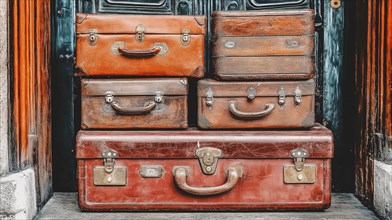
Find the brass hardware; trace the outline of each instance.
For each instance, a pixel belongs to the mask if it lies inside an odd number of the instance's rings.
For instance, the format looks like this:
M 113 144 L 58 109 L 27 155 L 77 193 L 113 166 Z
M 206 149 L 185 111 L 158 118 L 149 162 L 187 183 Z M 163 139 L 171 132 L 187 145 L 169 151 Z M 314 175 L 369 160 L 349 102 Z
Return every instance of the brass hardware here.
M 213 91 L 209 88 L 207 92 L 206 101 L 206 105 L 208 106 L 212 106 L 214 102 L 213 93 Z
M 144 27 L 140 24 L 136 27 L 135 33 L 136 31 L 136 33 L 135 37 L 136 41 L 140 43 L 144 41 L 144 31 L 145 31 Z
M 299 46 L 299 42 L 295 40 L 287 40 L 286 43 L 286 47 L 291 48 L 297 48 Z
M 93 181 L 94 185 L 99 186 L 125 186 L 127 181 L 127 168 L 123 166 L 115 166 L 113 167 L 113 171 L 109 173 L 107 172 L 106 171 L 104 166 L 95 166 L 93 170 Z
M 117 186 L 122 185 L 126 185 L 127 171 L 126 167 L 122 166 L 115 166 L 115 159 L 118 155 L 118 153 L 111 149 L 110 149 L 103 151 L 101 154 L 103 158 L 103 162 L 104 166 L 98 166 L 94 167 L 93 172 L 93 179 L 94 185 L 113 185 Z
M 186 29 L 183 29 L 182 31 L 181 42 L 183 46 L 185 46 L 189 45 L 190 41 L 190 35 L 189 37 L 190 30 Z
M 222 153 L 220 149 L 208 147 L 204 147 L 206 148 L 201 148 L 197 149 L 195 154 L 199 159 L 200 164 L 203 172 L 204 174 L 211 175 L 215 173 L 218 161 L 218 158 L 221 157 Z
M 317 169 L 316 165 L 308 164 L 306 164 L 300 172 L 296 170 L 294 165 L 285 165 L 284 168 L 284 183 L 289 184 L 311 184 L 316 182 L 316 179 Z
M 116 41 L 118 42 L 114 42 L 110 47 L 110 50 L 112 54 L 115 54 L 116 55 L 121 53 L 119 51 L 118 48 L 125 48 L 126 45 L 125 42 L 120 41 Z
M 249 87 L 251 88 L 248 88 L 247 92 L 247 96 L 248 100 L 253 100 L 255 98 L 256 90 L 254 87 Z
M 291 152 L 291 156 L 292 156 L 294 160 L 295 168 L 298 172 L 303 170 L 305 159 L 308 155 L 308 152 L 304 149 L 296 149 Z
M 165 171 L 162 166 L 158 165 L 143 165 L 140 167 L 139 174 L 144 178 L 161 178 L 163 175 Z
M 165 55 L 169 50 L 169 49 L 166 43 L 161 42 L 157 42 L 153 44 L 154 49 L 155 48 L 159 47 L 161 50 L 155 55 L 161 56 Z
M 293 184 L 298 183 L 315 183 L 316 179 L 317 170 L 316 165 L 310 164 L 305 164 L 305 158 L 309 156 L 308 152 L 304 149 L 296 149 L 291 152 L 291 156 L 293 157 L 294 161 L 294 165 L 285 165 L 283 170 L 284 174 L 284 182 Z
M 302 101 L 302 92 L 299 87 L 296 87 L 295 92 L 295 96 L 294 100 L 296 105 L 299 105 Z
M 341 7 L 341 0 L 331 0 L 330 2 L 330 6 L 335 9 L 337 9 Z
M 95 46 L 98 40 L 97 30 L 96 29 L 92 29 L 90 30 L 89 31 L 89 35 L 88 42 L 90 46 Z
M 108 103 L 112 103 L 114 99 L 114 92 L 112 91 L 106 91 L 105 94 L 105 101 Z
M 227 41 L 224 45 L 226 48 L 231 49 L 235 47 L 236 43 L 233 41 Z
M 163 92 L 159 91 L 155 92 L 156 96 L 155 94 L 154 100 L 155 102 L 160 103 L 163 101 Z
M 278 101 L 279 105 L 284 105 L 285 103 L 285 97 L 286 93 L 283 87 L 278 91 L 278 97 L 279 97 Z

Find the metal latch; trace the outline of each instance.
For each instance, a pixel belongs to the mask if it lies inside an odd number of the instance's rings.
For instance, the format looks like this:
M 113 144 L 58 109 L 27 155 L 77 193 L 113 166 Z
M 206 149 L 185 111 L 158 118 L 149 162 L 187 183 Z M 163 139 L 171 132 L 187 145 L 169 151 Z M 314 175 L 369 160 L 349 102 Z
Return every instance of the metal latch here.
M 248 100 L 253 100 L 255 97 L 256 93 L 256 89 L 253 87 L 249 87 L 251 88 L 248 88 L 247 92 L 247 96 Z
M 114 99 L 114 92 L 112 91 L 106 91 L 105 94 L 105 101 L 108 103 L 112 103 Z
M 101 154 L 103 158 L 103 165 L 105 166 L 95 166 L 93 170 L 93 179 L 94 185 L 100 185 L 104 186 L 108 185 L 121 186 L 126 185 L 127 174 L 127 170 L 125 166 L 115 166 L 115 159 L 118 155 L 118 154 L 115 150 L 110 149 L 103 151 Z
M 163 100 L 163 92 L 159 91 L 158 90 L 155 94 L 154 101 L 158 103 L 161 103 Z
M 285 97 L 286 93 L 283 87 L 282 86 L 278 92 L 278 101 L 279 105 L 284 105 L 285 103 Z
M 140 24 L 136 27 L 135 33 L 136 32 L 135 38 L 137 42 L 141 43 L 142 41 L 143 43 L 144 37 L 144 31 L 145 31 L 144 27 Z
M 187 46 L 190 42 L 190 35 L 189 37 L 190 30 L 186 29 L 183 29 L 182 32 L 181 41 L 183 46 Z
M 302 101 L 302 92 L 299 87 L 296 87 L 295 92 L 295 98 L 294 100 L 296 105 L 299 105 Z
M 206 148 L 200 148 L 197 150 L 196 151 L 196 155 L 199 159 L 199 160 L 202 170 L 204 174 L 211 175 L 215 173 L 218 161 L 218 158 L 220 158 L 222 154 L 221 150 L 219 149 L 208 147 L 204 147 Z
M 89 35 L 88 42 L 90 46 L 95 46 L 98 40 L 97 30 L 95 29 L 90 29 L 89 31 Z
M 212 106 L 214 102 L 213 94 L 213 90 L 212 92 L 211 88 L 209 88 L 206 94 L 206 105 L 208 106 Z
M 294 161 L 294 165 L 285 165 L 284 168 L 284 182 L 287 183 L 315 183 L 316 179 L 316 165 L 312 164 L 305 164 L 305 158 L 309 155 L 307 151 L 304 149 L 296 149 L 291 152 L 291 156 L 292 156 Z

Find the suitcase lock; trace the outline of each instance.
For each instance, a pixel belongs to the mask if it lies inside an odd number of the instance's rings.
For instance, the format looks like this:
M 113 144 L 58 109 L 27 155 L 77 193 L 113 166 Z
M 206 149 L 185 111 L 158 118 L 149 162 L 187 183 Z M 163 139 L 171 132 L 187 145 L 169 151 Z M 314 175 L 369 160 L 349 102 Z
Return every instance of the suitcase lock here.
M 278 92 L 278 102 L 280 106 L 281 104 L 281 106 L 285 104 L 285 97 L 286 93 L 283 87 L 282 86 Z
M 291 155 L 294 160 L 294 165 L 285 165 L 284 168 L 284 182 L 287 184 L 296 184 L 309 183 L 307 184 L 315 183 L 316 179 L 316 165 L 312 164 L 305 164 L 305 159 L 310 154 L 306 151 L 308 150 L 297 148 L 299 149 L 292 150 Z
M 97 30 L 96 29 L 92 29 L 90 30 L 89 31 L 89 35 L 88 42 L 90 46 L 95 46 L 98 40 Z
M 183 46 L 185 46 L 189 45 L 190 41 L 190 35 L 189 37 L 190 30 L 186 29 L 183 29 L 182 31 L 181 42 Z
M 218 158 L 220 158 L 222 154 L 221 150 L 216 148 L 206 147 L 205 148 L 201 148 L 197 149 L 195 154 L 199 159 L 199 160 L 203 173 L 207 175 L 211 175 L 215 173 L 218 161 Z
M 144 33 L 145 29 L 140 23 L 136 28 L 135 32 L 136 32 L 135 38 L 138 43 L 140 43 L 144 41 Z
M 103 162 L 104 166 L 95 166 L 93 170 L 93 179 L 94 185 L 101 186 L 122 186 L 126 185 L 127 173 L 127 168 L 124 166 L 115 166 L 115 159 L 118 155 L 118 154 L 115 150 L 109 149 L 101 152 L 101 155 L 103 159 Z
M 302 92 L 299 87 L 296 87 L 295 92 L 295 98 L 294 100 L 296 105 L 299 105 L 302 101 Z
M 209 88 L 206 95 L 206 105 L 209 106 L 209 107 L 213 105 L 214 101 L 213 94 L 213 90 L 212 92 L 211 88 Z

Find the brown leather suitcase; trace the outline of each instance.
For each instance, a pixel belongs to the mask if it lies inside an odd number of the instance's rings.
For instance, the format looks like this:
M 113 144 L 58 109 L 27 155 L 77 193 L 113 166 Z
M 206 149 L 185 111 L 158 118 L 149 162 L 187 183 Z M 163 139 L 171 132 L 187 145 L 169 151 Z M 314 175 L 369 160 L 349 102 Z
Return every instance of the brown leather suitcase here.
M 313 79 L 302 81 L 275 81 L 241 82 L 224 82 L 207 79 L 198 81 L 198 126 L 203 129 L 261 128 L 304 128 L 313 126 L 315 122 L 315 114 L 314 110 L 315 102 L 315 83 Z
M 115 15 L 77 14 L 76 19 L 76 30 L 77 34 L 76 53 L 76 67 L 77 75 L 82 76 L 100 76 L 104 75 L 117 76 L 187 76 L 199 78 L 203 77 L 204 73 L 204 44 L 205 38 L 206 20 L 205 16 L 146 15 Z
M 219 11 L 213 12 L 212 55 L 212 71 L 216 78 L 224 80 L 243 80 L 286 79 L 308 79 L 313 77 L 314 73 L 314 10 L 271 10 L 267 11 L 227 12 Z
M 189 211 L 200 210 L 206 211 L 239 210 L 319 210 L 329 208 L 331 200 L 331 158 L 333 158 L 333 138 L 331 132 L 319 124 L 307 131 L 200 131 L 196 130 L 178 131 L 80 131 L 77 136 L 76 149 L 78 168 L 79 204 L 82 210 L 100 211 L 129 210 L 185 210 Z
M 187 117 L 188 113 L 187 101 L 188 87 L 187 78 L 136 78 L 134 79 L 82 79 L 81 83 L 82 87 L 81 116 L 82 129 L 114 129 L 155 128 L 179 128 L 183 129 L 188 127 Z

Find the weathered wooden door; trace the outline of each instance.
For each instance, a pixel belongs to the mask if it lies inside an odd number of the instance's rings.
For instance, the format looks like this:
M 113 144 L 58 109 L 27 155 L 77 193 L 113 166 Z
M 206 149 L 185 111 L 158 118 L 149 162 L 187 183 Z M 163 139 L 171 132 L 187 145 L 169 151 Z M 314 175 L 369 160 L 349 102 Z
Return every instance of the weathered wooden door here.
M 93 13 L 148 14 L 177 14 L 181 15 L 198 14 L 204 14 L 210 20 L 212 11 L 219 10 L 250 10 L 314 8 L 316 13 L 316 42 L 317 46 L 315 55 L 317 88 L 317 101 L 316 105 L 317 121 L 326 125 L 334 131 L 336 148 L 334 166 L 334 190 L 348 192 L 353 190 L 353 160 L 347 160 L 352 156 L 352 152 L 343 141 L 343 108 L 341 95 L 343 86 L 341 81 L 342 75 L 342 58 L 343 54 L 341 49 L 343 40 L 343 3 L 339 0 L 210 0 L 93 0 L 55 0 L 53 7 L 56 12 L 52 18 L 54 32 L 52 40 L 53 44 L 53 128 L 54 183 L 55 191 L 76 191 L 76 162 L 74 158 L 74 137 L 80 126 L 79 78 L 74 78 L 74 66 L 75 31 L 73 27 L 74 12 Z M 190 85 L 189 109 L 194 110 L 190 112 L 189 124 L 196 126 L 196 81 L 192 80 Z M 210 47 L 206 46 L 207 66 L 209 66 Z M 210 42 L 210 34 L 207 34 L 206 43 Z M 209 67 L 205 75 L 209 78 Z

